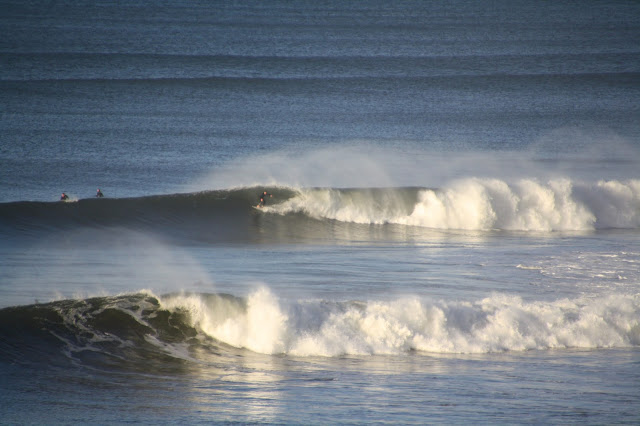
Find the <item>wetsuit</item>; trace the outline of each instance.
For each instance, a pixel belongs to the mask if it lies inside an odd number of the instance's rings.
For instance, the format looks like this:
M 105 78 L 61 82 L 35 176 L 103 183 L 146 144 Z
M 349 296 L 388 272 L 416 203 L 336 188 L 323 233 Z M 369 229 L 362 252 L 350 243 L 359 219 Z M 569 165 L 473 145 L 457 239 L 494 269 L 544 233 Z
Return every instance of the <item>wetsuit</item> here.
M 261 207 L 265 205 L 266 205 L 266 201 L 268 197 L 272 197 L 272 195 L 267 193 L 265 190 L 261 195 L 260 193 L 260 199 L 259 206 Z

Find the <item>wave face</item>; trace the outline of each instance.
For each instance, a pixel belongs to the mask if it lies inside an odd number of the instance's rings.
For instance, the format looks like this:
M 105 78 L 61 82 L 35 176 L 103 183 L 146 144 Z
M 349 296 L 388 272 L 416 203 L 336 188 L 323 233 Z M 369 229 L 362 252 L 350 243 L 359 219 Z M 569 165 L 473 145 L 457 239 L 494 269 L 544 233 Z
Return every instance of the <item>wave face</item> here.
M 16 202 L 0 204 L 0 230 L 10 235 L 39 238 L 43 235 L 63 236 L 72 231 L 89 229 L 96 232 L 91 232 L 91 238 L 101 237 L 108 238 L 111 230 L 119 230 L 149 232 L 171 238 L 211 241 L 249 241 L 256 225 L 251 219 L 258 213 L 252 207 L 257 204 L 260 190 L 256 188 L 238 190 L 205 192 L 116 199 L 84 199 L 67 202 Z M 280 198 L 291 197 L 292 191 L 284 189 L 275 190 Z
M 327 188 L 266 188 L 273 195 L 265 209 L 255 209 L 262 187 L 122 199 L 89 199 L 66 203 L 20 202 L 0 204 L 0 226 L 4 233 L 38 237 L 45 233 L 64 232 L 79 228 L 108 229 L 113 228 L 152 232 L 174 238 L 201 240 L 212 242 L 237 241 L 252 241 L 264 236 L 279 239 L 303 239 L 323 232 L 322 224 L 360 225 L 397 225 L 416 228 L 477 230 L 542 231 L 580 231 L 611 228 L 640 229 L 640 180 L 602 181 L 594 183 L 573 182 L 567 179 L 552 180 L 544 183 L 533 180 L 521 180 L 511 184 L 502 180 L 473 178 L 457 181 L 440 189 L 418 188 L 371 188 L 349 189 Z
M 364 301 L 338 302 L 318 300 L 280 301 L 265 287 L 243 298 L 222 294 L 173 294 L 157 297 L 149 292 L 78 300 L 65 300 L 44 304 L 0 309 L 0 359 L 9 362 L 48 362 L 52 359 L 101 364 L 153 366 L 155 361 L 179 363 L 224 355 L 242 349 L 267 354 L 287 354 L 297 356 L 325 356 L 385 354 L 401 354 L 415 351 L 427 353 L 484 353 L 561 348 L 604 348 L 640 346 L 640 297 L 617 295 L 598 299 L 582 298 L 549 302 L 525 302 L 520 297 L 497 294 L 472 302 L 441 302 L 409 297 L 390 301 Z

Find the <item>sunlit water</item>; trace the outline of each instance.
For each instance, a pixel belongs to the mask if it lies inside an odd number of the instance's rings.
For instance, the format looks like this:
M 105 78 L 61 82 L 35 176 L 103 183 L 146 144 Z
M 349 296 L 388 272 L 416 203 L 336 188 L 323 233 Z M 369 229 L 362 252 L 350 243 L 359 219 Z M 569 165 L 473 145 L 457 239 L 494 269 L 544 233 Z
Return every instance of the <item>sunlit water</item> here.
M 631 3 L 479 4 L 376 2 L 361 4 L 182 4 L 1 4 L 0 136 L 0 423 L 401 423 L 640 423 L 640 119 L 636 102 L 640 97 L 640 7 Z M 271 192 L 266 208 L 255 208 L 262 190 Z M 63 191 L 72 198 L 68 203 L 56 202 Z M 107 196 L 94 200 L 97 187 Z

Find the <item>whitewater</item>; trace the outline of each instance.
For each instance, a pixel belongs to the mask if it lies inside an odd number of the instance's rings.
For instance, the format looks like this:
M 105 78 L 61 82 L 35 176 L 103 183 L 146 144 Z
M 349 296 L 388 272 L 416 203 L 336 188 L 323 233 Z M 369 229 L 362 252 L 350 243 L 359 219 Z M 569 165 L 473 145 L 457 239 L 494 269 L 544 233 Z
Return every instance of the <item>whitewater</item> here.
M 20 2 L 0 0 L 0 341 L 0 424 L 470 424 L 640 424 L 640 73 L 640 7 L 634 2 L 416 2 L 216 2 Z M 266 205 L 257 207 L 265 190 Z
M 234 301 L 223 306 L 218 303 L 213 310 L 207 306 L 208 298 L 197 295 L 174 296 L 161 299 L 161 306 L 167 309 L 182 309 L 189 313 L 192 323 L 209 336 L 235 347 L 246 348 L 259 353 L 311 356 L 369 355 L 378 354 L 396 355 L 414 351 L 438 353 L 481 353 L 568 348 L 603 348 L 632 347 L 640 344 L 639 301 L 637 295 L 630 297 L 612 296 L 596 301 L 587 297 L 576 300 L 563 299 L 552 303 L 527 303 L 517 296 L 495 295 L 478 301 L 450 303 L 427 301 L 411 298 L 382 302 L 321 303 L 306 301 L 283 305 L 268 289 L 263 288 L 249 295 L 243 304 Z
M 530 419 L 556 421 L 596 380 L 601 391 L 577 404 L 595 420 L 636 419 L 636 411 L 600 402 L 598 394 L 625 401 L 637 399 L 637 355 L 640 344 L 640 244 L 640 181 L 636 179 L 592 179 L 536 173 L 540 177 L 458 177 L 434 186 L 327 187 L 291 185 L 304 177 L 294 165 L 287 175 L 264 180 L 268 184 L 223 186 L 238 171 L 233 167 L 205 175 L 182 192 L 131 197 L 79 198 L 68 201 L 13 201 L 0 203 L 0 266 L 4 272 L 0 313 L 0 348 L 7 402 L 33 408 L 33 400 L 16 396 L 30 386 L 22 372 L 31 370 L 63 382 L 62 394 L 71 404 L 73 417 L 57 415 L 56 419 L 78 420 L 74 412 L 116 422 L 124 416 L 113 410 L 130 410 L 113 393 L 101 391 L 105 409 L 78 409 L 90 399 L 74 396 L 78 385 L 92 391 L 116 380 L 120 385 L 142 387 L 144 397 L 132 401 L 156 406 L 161 400 L 173 414 L 189 409 L 172 397 L 175 393 L 203 400 L 216 414 L 189 414 L 189 420 L 200 420 L 298 423 L 300 412 L 307 421 L 320 414 L 339 421 L 351 416 L 344 410 L 356 403 L 362 416 L 397 418 L 361 400 L 354 386 L 376 393 L 382 379 L 384 392 L 400 392 L 393 405 L 407 406 L 405 396 L 472 407 L 479 401 L 521 419 L 521 404 L 543 404 L 544 409 L 528 409 Z M 420 422 L 425 413 L 442 422 L 477 417 L 477 413 L 453 413 L 437 402 L 427 408 L 410 402 L 402 421 Z M 350 155 L 350 162 L 368 182 L 378 175 L 365 170 L 381 170 L 387 184 L 399 175 L 385 162 L 359 164 Z M 329 389 L 343 401 L 319 410 L 314 402 L 289 411 L 302 391 L 315 402 Z M 164 417 L 143 409 L 125 417 L 160 422 Z M 477 386 L 484 382 L 482 396 L 457 393 L 460 387 Z M 539 381 L 556 396 L 552 405 L 536 391 Z M 502 390 L 519 396 L 511 401 L 486 397 Z M 280 153 L 277 161 L 296 165 L 296 157 Z M 257 208 L 259 194 L 266 190 L 271 195 L 263 207 Z M 323 151 L 303 154 L 322 165 Z M 4 418 L 17 421 L 23 415 L 13 409 Z M 218 388 L 214 402 L 205 390 L 213 384 Z M 52 394 L 53 383 L 47 378 L 42 392 Z M 47 405 L 58 406 L 58 398 L 46 397 Z M 254 411 L 241 415 L 248 402 Z M 494 418 L 492 408 L 480 417 Z
M 535 180 L 522 180 L 510 185 L 500 179 L 467 179 L 452 183 L 449 187 L 439 190 L 424 189 L 418 190 L 340 190 L 332 189 L 302 190 L 293 198 L 273 207 L 267 207 L 266 211 L 281 214 L 303 212 L 311 217 L 366 224 L 383 224 L 387 223 L 441 229 L 549 231 L 605 229 L 609 228 L 636 229 L 640 224 L 640 181 L 600 181 L 594 184 L 574 184 L 568 179 L 553 180 L 541 185 Z

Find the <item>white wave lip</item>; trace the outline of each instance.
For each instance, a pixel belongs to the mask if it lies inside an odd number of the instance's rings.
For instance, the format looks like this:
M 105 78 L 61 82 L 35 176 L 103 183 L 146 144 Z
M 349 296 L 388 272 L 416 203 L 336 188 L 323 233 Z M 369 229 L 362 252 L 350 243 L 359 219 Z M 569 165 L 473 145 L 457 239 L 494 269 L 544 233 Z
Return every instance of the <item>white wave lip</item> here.
M 597 299 L 560 300 L 552 302 L 525 302 L 520 297 L 497 294 L 475 302 L 434 302 L 411 298 L 387 301 L 339 303 L 319 302 L 298 302 L 288 305 L 281 302 L 264 287 L 250 295 L 244 310 L 237 306 L 223 312 L 211 312 L 198 296 L 188 296 L 172 302 L 190 310 L 194 324 L 209 336 L 233 346 L 267 354 L 284 353 L 297 356 L 323 356 L 389 354 L 402 354 L 412 350 L 433 353 L 483 353 L 564 348 L 602 348 L 640 346 L 640 297 L 616 295 Z
M 513 184 L 497 179 L 471 178 L 457 181 L 440 190 L 423 189 L 419 192 L 417 201 L 408 211 L 401 198 L 385 194 L 383 199 L 333 190 L 302 190 L 299 195 L 273 209 L 277 213 L 303 212 L 311 217 L 332 219 L 345 222 L 372 224 L 390 223 L 441 229 L 487 230 L 497 229 L 520 231 L 580 231 L 604 228 L 617 228 L 634 229 L 640 227 L 640 180 L 618 181 L 600 181 L 594 184 L 584 183 L 575 183 L 568 179 L 551 180 L 544 184 L 532 179 L 523 179 Z

